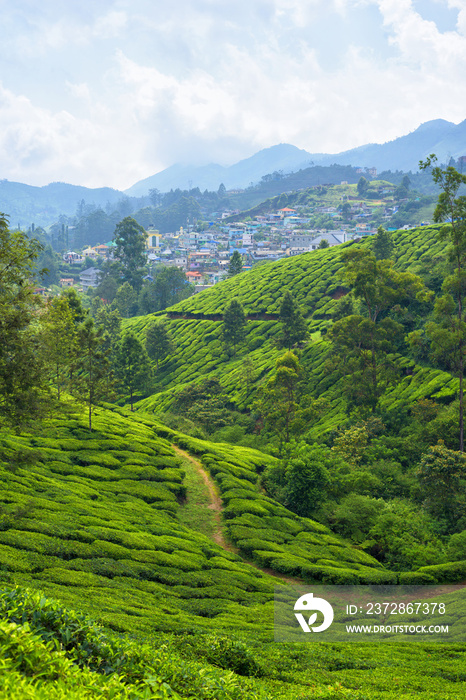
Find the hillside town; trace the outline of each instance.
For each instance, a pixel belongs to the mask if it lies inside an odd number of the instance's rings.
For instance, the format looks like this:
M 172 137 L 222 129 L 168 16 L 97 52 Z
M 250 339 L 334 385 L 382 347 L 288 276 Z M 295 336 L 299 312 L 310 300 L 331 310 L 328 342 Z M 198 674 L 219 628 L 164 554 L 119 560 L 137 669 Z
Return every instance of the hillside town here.
M 353 239 L 375 234 L 379 223 L 391 231 L 390 220 L 407 199 L 394 199 L 395 185 L 381 182 L 376 191 L 378 199 L 366 200 L 357 194 L 356 188 L 343 181 L 340 186 L 331 187 L 333 198 L 322 197 L 322 203 L 312 207 L 302 205 L 286 206 L 253 216 L 238 211 L 204 212 L 207 221 L 189 223 L 172 232 L 162 233 L 149 226 L 146 231 L 146 245 L 149 280 L 159 266 L 180 268 L 198 292 L 215 284 L 226 277 L 231 257 L 236 250 L 240 254 L 244 271 L 259 263 L 291 257 L 317 249 L 336 246 Z M 63 260 L 71 266 L 80 265 L 79 281 L 83 292 L 99 284 L 99 263 L 113 258 L 114 241 L 87 246 L 81 251 L 70 250 L 63 254 Z M 76 276 L 63 276 L 60 280 L 60 287 L 73 286 L 76 282 Z M 314 228 L 313 224 L 319 216 L 325 219 L 326 227 Z M 376 210 L 378 214 L 378 222 L 373 218 Z M 91 262 L 88 268 L 84 267 L 87 260 Z

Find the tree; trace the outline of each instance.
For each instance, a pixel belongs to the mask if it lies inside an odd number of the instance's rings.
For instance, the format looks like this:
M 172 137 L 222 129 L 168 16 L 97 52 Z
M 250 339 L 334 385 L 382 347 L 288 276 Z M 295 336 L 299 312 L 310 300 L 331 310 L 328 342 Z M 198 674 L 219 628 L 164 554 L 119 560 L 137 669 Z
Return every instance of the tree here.
M 28 238 L 22 231 L 9 231 L 7 218 L 0 213 L 0 415 L 5 422 L 18 426 L 30 418 L 35 418 L 41 416 L 46 396 L 46 376 L 43 363 L 43 355 L 39 350 L 39 337 L 34 324 L 38 300 L 34 295 L 32 281 L 35 273 L 36 261 L 41 250 L 41 246 L 37 240 Z
M 79 400 L 83 401 L 88 407 L 89 430 L 92 430 L 92 418 L 93 408 L 98 401 L 105 397 L 108 389 L 107 376 L 110 370 L 109 362 L 103 347 L 103 340 L 101 331 L 96 329 L 92 318 L 88 317 L 78 326 L 76 345 L 77 349 L 74 364 L 74 377 L 72 390 Z
M 383 226 L 379 226 L 377 233 L 371 240 L 372 246 L 372 250 L 377 260 L 386 259 L 390 259 L 394 249 L 393 237 L 391 233 L 385 230 Z
M 174 346 L 172 339 L 166 324 L 162 321 L 155 321 L 150 324 L 146 331 L 145 347 L 149 358 L 155 360 L 157 371 L 159 366 L 159 360 L 162 360 L 173 350 Z
M 456 529 L 457 522 L 466 515 L 466 500 L 464 495 L 466 482 L 466 458 L 463 452 L 449 450 L 441 442 L 435 446 L 430 447 L 428 453 L 423 455 L 416 474 L 421 488 L 421 492 L 425 499 L 425 506 L 435 517 L 444 519 L 449 525 L 450 529 Z
M 306 340 L 308 333 L 306 322 L 296 301 L 288 289 L 284 295 L 280 309 L 279 316 L 282 327 L 282 331 L 280 339 L 281 347 L 286 347 L 289 351 L 296 344 Z
M 231 256 L 228 268 L 228 274 L 230 277 L 238 274 L 242 272 L 243 265 L 242 258 L 238 250 L 235 250 Z
M 73 312 L 66 297 L 62 296 L 51 299 L 42 320 L 43 324 L 43 340 L 46 353 L 46 359 L 51 368 L 54 383 L 56 387 L 58 400 L 60 400 L 61 388 L 65 385 L 70 367 L 76 350 L 77 331 Z
M 115 373 L 120 385 L 130 396 L 130 400 L 131 412 L 133 409 L 134 393 L 137 391 L 142 391 L 146 389 L 149 383 L 151 376 L 151 372 L 149 360 L 147 353 L 143 346 L 132 332 L 126 332 L 120 342 L 117 349 L 115 369 Z
M 296 415 L 299 407 L 298 398 L 298 389 L 302 371 L 298 358 L 293 352 L 289 351 L 276 360 L 275 371 L 266 384 L 259 389 L 256 406 L 262 418 L 265 427 L 271 429 L 279 437 L 279 451 L 281 452 L 284 444 L 289 442 L 292 434 Z
M 329 242 L 325 239 L 323 237 L 319 243 L 318 248 L 321 249 L 325 249 L 330 247 L 329 244 Z
M 395 270 L 390 260 L 377 260 L 371 252 L 363 248 L 347 249 L 341 256 L 344 263 L 346 281 L 352 286 L 352 295 L 361 305 L 361 313 L 345 317 L 335 322 L 328 335 L 333 344 L 334 366 L 340 373 L 347 377 L 345 388 L 349 406 L 356 406 L 375 411 L 380 397 L 387 385 L 393 382 L 397 373 L 396 367 L 387 355 L 396 348 L 397 340 L 401 341 L 405 331 L 402 325 L 390 317 L 390 313 L 397 309 L 401 310 L 400 303 L 413 300 L 428 301 L 429 295 L 420 278 L 412 273 L 401 273 Z
M 237 345 L 241 343 L 245 337 L 245 331 L 247 320 L 241 303 L 237 300 L 233 299 L 225 310 L 223 317 L 223 336 L 225 344 L 233 346 L 233 354 L 236 355 L 236 351 Z
M 328 449 L 319 445 L 309 445 L 301 443 L 295 453 L 285 466 L 285 483 L 286 481 L 284 500 L 287 507 L 294 512 L 303 517 L 310 517 L 319 504 L 326 498 L 326 488 L 330 482 L 330 478 L 328 468 L 329 458 Z
M 358 193 L 362 198 L 366 194 L 369 188 L 369 183 L 365 177 L 361 176 L 357 184 L 357 189 Z
M 138 292 L 142 285 L 142 275 L 143 269 L 147 262 L 146 249 L 146 234 L 144 228 L 140 225 L 132 218 L 128 216 L 123 219 L 117 225 L 114 232 L 114 240 L 116 245 L 114 256 L 121 263 L 123 274 L 123 278 Z
M 352 208 L 350 203 L 345 201 L 341 207 L 341 213 L 342 217 L 345 222 L 349 222 L 352 218 L 351 208 Z
M 161 266 L 156 272 L 154 281 L 144 285 L 139 297 L 139 304 L 140 312 L 147 314 L 157 312 L 175 304 L 193 294 L 195 288 L 188 281 L 184 271 L 176 267 L 171 267 Z
M 113 303 L 121 315 L 125 318 L 131 317 L 137 313 L 137 293 L 127 280 L 117 291 L 115 299 Z
M 117 349 L 121 333 L 121 326 L 122 318 L 118 310 L 112 308 L 107 305 L 102 307 L 97 311 L 95 320 L 97 329 L 101 332 L 102 342 L 102 349 L 108 359 L 110 367 L 107 377 L 107 389 L 106 393 L 108 401 L 114 397 L 114 368 Z
M 466 322 L 464 304 L 466 293 L 466 195 L 458 195 L 460 188 L 466 184 L 466 175 L 459 173 L 452 165 L 444 169 L 435 165 L 437 160 L 434 154 L 419 163 L 422 170 L 432 168 L 433 181 L 442 188 L 433 217 L 435 222 L 449 222 L 440 230 L 440 238 L 449 242 L 448 256 L 450 261 L 454 266 L 453 274 L 446 278 L 443 285 L 444 295 L 437 301 L 435 309 L 438 321 L 428 324 L 426 330 L 432 341 L 434 355 L 443 355 L 448 359 L 450 367 L 457 375 L 459 380 L 459 451 L 464 452 L 464 402 L 463 379 L 466 356 Z

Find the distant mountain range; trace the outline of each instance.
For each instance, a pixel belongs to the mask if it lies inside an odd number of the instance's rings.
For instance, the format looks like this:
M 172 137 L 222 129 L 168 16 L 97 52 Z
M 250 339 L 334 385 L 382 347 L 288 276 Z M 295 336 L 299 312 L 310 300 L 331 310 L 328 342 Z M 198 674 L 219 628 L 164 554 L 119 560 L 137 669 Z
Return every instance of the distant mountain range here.
M 347 165 L 365 168 L 376 167 L 379 172 L 387 170 L 417 171 L 419 160 L 432 153 L 436 154 L 441 162 L 448 162 L 451 157 L 456 158 L 466 154 L 466 120 L 458 124 L 439 119 L 424 123 L 410 134 L 382 144 L 369 144 L 336 154 L 311 153 L 288 144 L 281 144 L 264 149 L 250 157 L 228 167 L 214 164 L 199 167 L 176 164 L 136 183 L 124 192 L 109 188 L 92 189 L 61 183 L 52 183 L 42 188 L 0 179 L 0 211 L 8 214 L 12 226 L 20 225 L 26 227 L 33 223 L 44 227 L 56 221 L 61 213 L 70 217 L 75 213 L 78 203 L 83 200 L 87 204 L 104 207 L 109 203 L 113 205 L 126 196 L 139 198 L 148 196 L 150 188 L 165 192 L 178 188 L 183 190 L 197 187 L 216 191 L 222 182 L 228 190 L 246 188 L 251 184 L 258 184 L 263 176 L 277 172 L 284 175 L 306 169 L 312 166 Z
M 256 154 L 229 167 L 225 167 L 215 164 L 200 167 L 177 164 L 138 182 L 124 192 L 130 196 L 146 196 L 151 188 L 163 192 L 178 188 L 187 190 L 197 186 L 202 190 L 217 190 L 222 182 L 227 189 L 245 188 L 260 181 L 261 177 L 276 171 L 281 171 L 286 174 L 315 165 L 351 165 L 355 167 L 376 167 L 379 172 L 387 170 L 417 171 L 419 160 L 432 153 L 436 154 L 441 162 L 447 162 L 451 157 L 456 158 L 466 154 L 466 120 L 457 125 L 441 119 L 424 123 L 413 132 L 383 144 L 369 144 L 336 154 L 310 153 L 287 144 L 282 144 L 261 150 Z

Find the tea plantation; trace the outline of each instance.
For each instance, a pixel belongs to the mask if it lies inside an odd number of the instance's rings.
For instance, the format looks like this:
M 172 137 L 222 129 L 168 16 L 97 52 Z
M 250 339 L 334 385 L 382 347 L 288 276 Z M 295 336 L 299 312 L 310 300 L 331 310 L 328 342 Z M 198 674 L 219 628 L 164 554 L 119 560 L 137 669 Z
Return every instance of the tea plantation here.
M 3 585 L 0 600 L 2 612 L 0 697 L 9 698 L 237 698 L 409 698 L 455 698 L 464 681 L 462 647 L 421 647 L 415 655 L 407 646 L 341 645 L 279 645 L 272 642 L 273 591 L 283 573 L 314 581 L 393 581 L 394 574 L 317 523 L 297 516 L 261 493 L 256 484 L 258 472 L 274 458 L 249 449 L 210 443 L 174 432 L 141 414 L 131 416 L 125 409 L 97 408 L 94 431 L 87 430 L 85 413 L 71 402 L 63 404 L 62 418 L 48 420 L 40 434 L 1 435 L 1 509 L 0 556 Z M 220 548 L 212 539 L 180 524 L 178 515 L 185 505 L 184 473 L 171 445 L 176 444 L 200 458 L 220 486 L 224 503 L 224 528 L 240 554 Z M 278 572 L 278 578 L 265 573 L 248 561 Z
M 348 409 L 344 377 L 333 357 L 330 330 L 349 291 L 340 257 L 341 250 L 366 250 L 371 241 L 365 240 L 255 267 L 157 314 L 126 319 L 123 326 L 142 341 L 152 320 L 164 318 L 174 346 L 154 371 L 153 383 L 131 412 L 121 394 L 115 404 L 96 400 L 90 429 L 85 408 L 64 391 L 52 411 L 14 431 L 3 425 L 0 430 L 0 700 L 90 699 L 283 700 L 455 700 L 466 695 L 465 645 L 461 644 L 359 643 L 324 643 L 311 640 L 289 644 L 274 642 L 274 591 L 290 584 L 387 585 L 401 583 L 431 584 L 460 583 L 466 581 L 466 544 L 461 538 L 465 525 L 450 524 L 448 509 L 436 512 L 435 488 L 424 494 L 419 476 L 424 450 L 435 446 L 441 456 L 456 449 L 458 380 L 440 363 L 434 363 L 426 351 L 417 354 L 401 342 L 388 356 L 398 380 L 388 381 L 373 415 L 357 416 Z M 301 425 L 286 445 L 267 444 L 268 429 L 259 411 L 265 388 L 270 391 L 282 357 L 280 307 L 286 289 L 291 291 L 305 318 L 309 335 L 295 350 L 302 372 L 292 409 L 303 414 Z M 394 269 L 419 274 L 429 289 L 439 294 L 446 267 L 445 243 L 438 241 L 438 226 L 394 233 Z M 302 515 L 281 482 L 297 465 L 307 472 L 317 496 L 309 518 Z M 240 300 L 248 319 L 244 341 L 234 351 L 223 342 L 223 312 L 232 299 Z M 440 486 L 460 524 L 463 508 L 461 459 L 455 456 L 453 478 Z M 432 306 L 420 304 L 397 311 L 409 330 L 422 328 L 432 316 Z M 190 407 L 190 395 L 211 386 L 217 413 L 201 415 L 209 399 Z M 182 401 L 193 410 L 179 410 Z

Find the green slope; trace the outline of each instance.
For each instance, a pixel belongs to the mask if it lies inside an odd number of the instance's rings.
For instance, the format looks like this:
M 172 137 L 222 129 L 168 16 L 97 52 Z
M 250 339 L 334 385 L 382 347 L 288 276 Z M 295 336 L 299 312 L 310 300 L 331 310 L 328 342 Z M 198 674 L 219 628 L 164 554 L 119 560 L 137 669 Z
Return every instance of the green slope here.
M 178 304 L 159 316 L 164 316 L 175 342 L 175 351 L 161 363 L 157 373 L 153 395 L 139 403 L 138 408 L 147 412 L 163 413 L 170 407 L 175 394 L 187 385 L 213 375 L 219 379 L 230 399 L 241 412 L 250 408 L 258 386 L 274 368 L 275 361 L 283 352 L 276 347 L 276 340 L 280 332 L 278 313 L 284 290 L 289 288 L 306 315 L 311 341 L 303 349 L 301 362 L 306 371 L 311 395 L 329 400 L 329 409 L 313 429 L 314 435 L 333 428 L 346 420 L 345 405 L 339 377 L 326 367 L 329 346 L 325 339 L 325 331 L 331 324 L 331 314 L 338 300 L 347 290 L 342 279 L 342 267 L 339 258 L 342 248 L 351 245 L 369 246 L 370 239 L 361 242 L 320 250 L 257 267 L 225 281 Z M 408 270 L 422 276 L 433 289 L 438 288 L 440 271 L 445 259 L 445 244 L 437 239 L 438 226 L 395 232 L 395 266 L 402 271 Z M 423 398 L 440 399 L 444 403 L 452 400 L 457 392 L 457 381 L 446 372 L 427 366 L 418 366 L 411 360 L 400 355 L 396 360 L 406 373 L 396 388 L 388 390 L 380 403 L 387 409 L 395 409 L 402 401 L 409 404 Z M 222 342 L 222 312 L 232 298 L 240 299 L 249 318 L 245 343 L 234 358 L 228 355 Z M 125 320 L 125 328 L 131 328 L 143 341 L 145 332 L 153 317 L 147 316 Z M 246 387 L 243 364 L 246 357 L 251 359 L 254 369 L 253 383 L 248 392 Z

